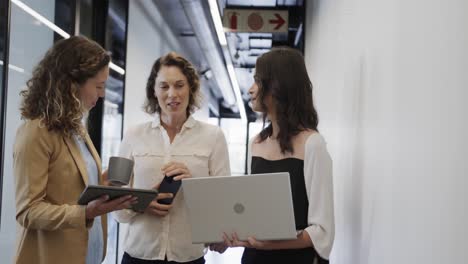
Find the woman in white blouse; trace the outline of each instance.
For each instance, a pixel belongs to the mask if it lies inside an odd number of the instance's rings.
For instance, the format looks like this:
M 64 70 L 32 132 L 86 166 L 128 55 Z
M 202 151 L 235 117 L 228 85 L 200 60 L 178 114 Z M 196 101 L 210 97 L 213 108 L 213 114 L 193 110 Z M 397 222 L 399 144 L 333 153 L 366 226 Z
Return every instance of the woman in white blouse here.
M 176 181 L 189 177 L 199 177 L 215 175 L 230 175 L 229 159 L 226 140 L 223 133 L 219 127 L 195 120 L 191 115 L 199 105 L 200 89 L 199 78 L 195 69 L 191 63 L 176 53 L 172 52 L 157 59 L 152 68 L 146 85 L 146 100 L 144 108 L 147 113 L 154 115 L 154 121 L 141 124 L 126 132 L 120 148 L 120 155 L 134 160 L 135 164 L 132 185 L 136 188 L 157 188 L 165 175 L 173 177 Z M 179 191 L 175 196 L 172 203 L 168 205 L 158 202 L 158 200 L 173 197 L 167 193 L 160 193 L 143 214 L 128 210 L 124 210 L 115 214 L 116 219 L 121 223 L 129 223 L 123 241 L 124 255 L 122 263 L 204 263 L 204 245 L 192 244 L 190 227 L 183 192 Z M 213 249 L 219 251 L 226 249 L 220 246 Z
M 285 47 L 275 48 L 259 57 L 256 63 L 255 81 L 249 91 L 251 98 L 253 110 L 264 114 L 270 122 L 253 140 L 251 144 L 251 173 L 263 173 L 287 171 L 290 175 L 297 233 L 297 238 L 293 240 L 275 241 L 259 241 L 252 237 L 245 241 L 239 241 L 236 234 L 225 234 L 225 243 L 231 246 L 246 246 L 242 259 L 242 264 L 283 263 L 327 263 L 334 239 L 333 184 L 332 186 L 332 162 L 327 150 L 325 140 L 317 131 L 318 116 L 313 104 L 312 91 L 312 85 L 307 73 L 303 57 L 299 51 Z

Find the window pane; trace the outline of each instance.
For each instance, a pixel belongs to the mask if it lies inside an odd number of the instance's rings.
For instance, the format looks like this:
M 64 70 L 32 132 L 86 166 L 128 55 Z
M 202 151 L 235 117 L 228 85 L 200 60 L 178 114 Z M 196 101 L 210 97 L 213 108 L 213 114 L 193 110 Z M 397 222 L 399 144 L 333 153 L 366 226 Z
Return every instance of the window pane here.
M 124 78 L 124 74 L 118 72 L 111 68 L 110 72 L 110 76 L 106 84 L 106 94 L 104 102 L 103 120 L 102 125 L 102 137 L 101 156 L 103 163 L 103 167 L 107 168 L 108 162 L 111 156 L 117 156 L 122 136 L 123 120 L 123 116 Z M 126 15 L 127 9 L 127 0 L 111 0 L 108 4 L 108 10 L 106 22 L 105 37 L 105 49 L 110 52 L 112 63 L 125 70 L 126 46 L 126 37 L 127 19 Z M 117 246 L 118 228 L 118 224 L 113 218 L 111 214 L 108 214 L 108 230 L 107 253 L 106 257 L 103 263 L 108 264 L 116 264 L 118 244 Z
M 28 13 L 15 4 L 11 2 L 11 12 L 9 54 L 9 65 L 6 107 L 5 134 L 4 159 L 4 173 L 2 199 L 2 227 L 0 230 L 0 254 L 2 263 L 13 263 L 13 259 L 15 252 L 15 244 L 16 236 L 15 232 L 16 222 L 15 218 L 14 185 L 14 181 L 12 168 L 13 160 L 12 161 L 13 145 L 16 131 L 21 122 L 20 117 L 19 105 L 21 100 L 19 92 L 25 88 L 26 82 L 31 76 L 32 69 L 44 55 L 47 50 L 53 45 L 54 39 L 54 32 L 42 22 L 34 18 Z M 30 0 L 21 1 L 54 24 L 56 0 L 44 0 L 42 1 Z
M 246 123 L 239 119 L 226 119 L 221 119 L 221 128 L 225 134 L 228 146 L 230 159 L 231 171 L 233 175 L 245 174 L 246 148 L 246 131 L 247 127 Z

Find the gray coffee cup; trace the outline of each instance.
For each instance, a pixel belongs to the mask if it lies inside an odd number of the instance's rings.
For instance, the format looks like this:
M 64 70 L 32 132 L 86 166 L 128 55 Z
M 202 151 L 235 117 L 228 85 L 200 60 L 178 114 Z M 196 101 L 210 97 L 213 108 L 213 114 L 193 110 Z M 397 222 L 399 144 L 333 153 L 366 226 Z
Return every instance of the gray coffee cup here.
M 108 169 L 108 178 L 109 182 L 113 185 L 121 186 L 124 185 L 128 185 L 132 174 L 134 165 L 134 161 L 133 160 L 121 157 L 110 157 Z

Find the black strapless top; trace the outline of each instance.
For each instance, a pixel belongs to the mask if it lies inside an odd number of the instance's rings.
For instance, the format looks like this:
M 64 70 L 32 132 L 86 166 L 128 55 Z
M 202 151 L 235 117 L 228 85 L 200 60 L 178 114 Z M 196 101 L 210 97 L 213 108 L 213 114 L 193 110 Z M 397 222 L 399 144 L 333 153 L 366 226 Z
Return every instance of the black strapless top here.
M 289 172 L 292 194 L 296 228 L 296 230 L 303 230 L 308 226 L 307 222 L 308 208 L 308 201 L 303 170 L 304 166 L 304 161 L 296 158 L 289 158 L 278 160 L 269 160 L 256 156 L 252 156 L 251 173 L 254 174 L 266 173 L 285 172 Z
M 304 175 L 304 161 L 296 158 L 287 158 L 279 160 L 268 160 L 257 156 L 253 156 L 251 166 L 251 174 L 283 172 L 289 172 L 292 194 L 296 228 L 298 230 L 302 230 L 307 227 L 308 205 L 308 201 Z M 305 264 L 313 263 L 316 258 L 319 264 L 329 264 L 328 260 L 321 258 L 312 246 L 308 248 L 296 249 L 266 250 L 259 250 L 251 248 L 245 248 L 242 258 L 242 264 L 282 264 L 286 263 Z

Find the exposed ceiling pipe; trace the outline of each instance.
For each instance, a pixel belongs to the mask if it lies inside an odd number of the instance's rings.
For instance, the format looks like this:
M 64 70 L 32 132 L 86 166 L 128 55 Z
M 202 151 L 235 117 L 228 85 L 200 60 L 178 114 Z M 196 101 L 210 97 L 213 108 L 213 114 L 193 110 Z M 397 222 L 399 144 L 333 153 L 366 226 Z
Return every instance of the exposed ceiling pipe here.
M 212 31 L 206 14 L 204 10 L 202 1 L 198 0 L 180 0 L 187 18 L 191 24 L 199 43 L 203 53 L 213 73 L 213 76 L 221 91 L 226 104 L 231 107 L 236 105 L 236 99 L 230 79 L 222 56 L 219 51 L 217 43 L 219 43 L 215 32 Z

